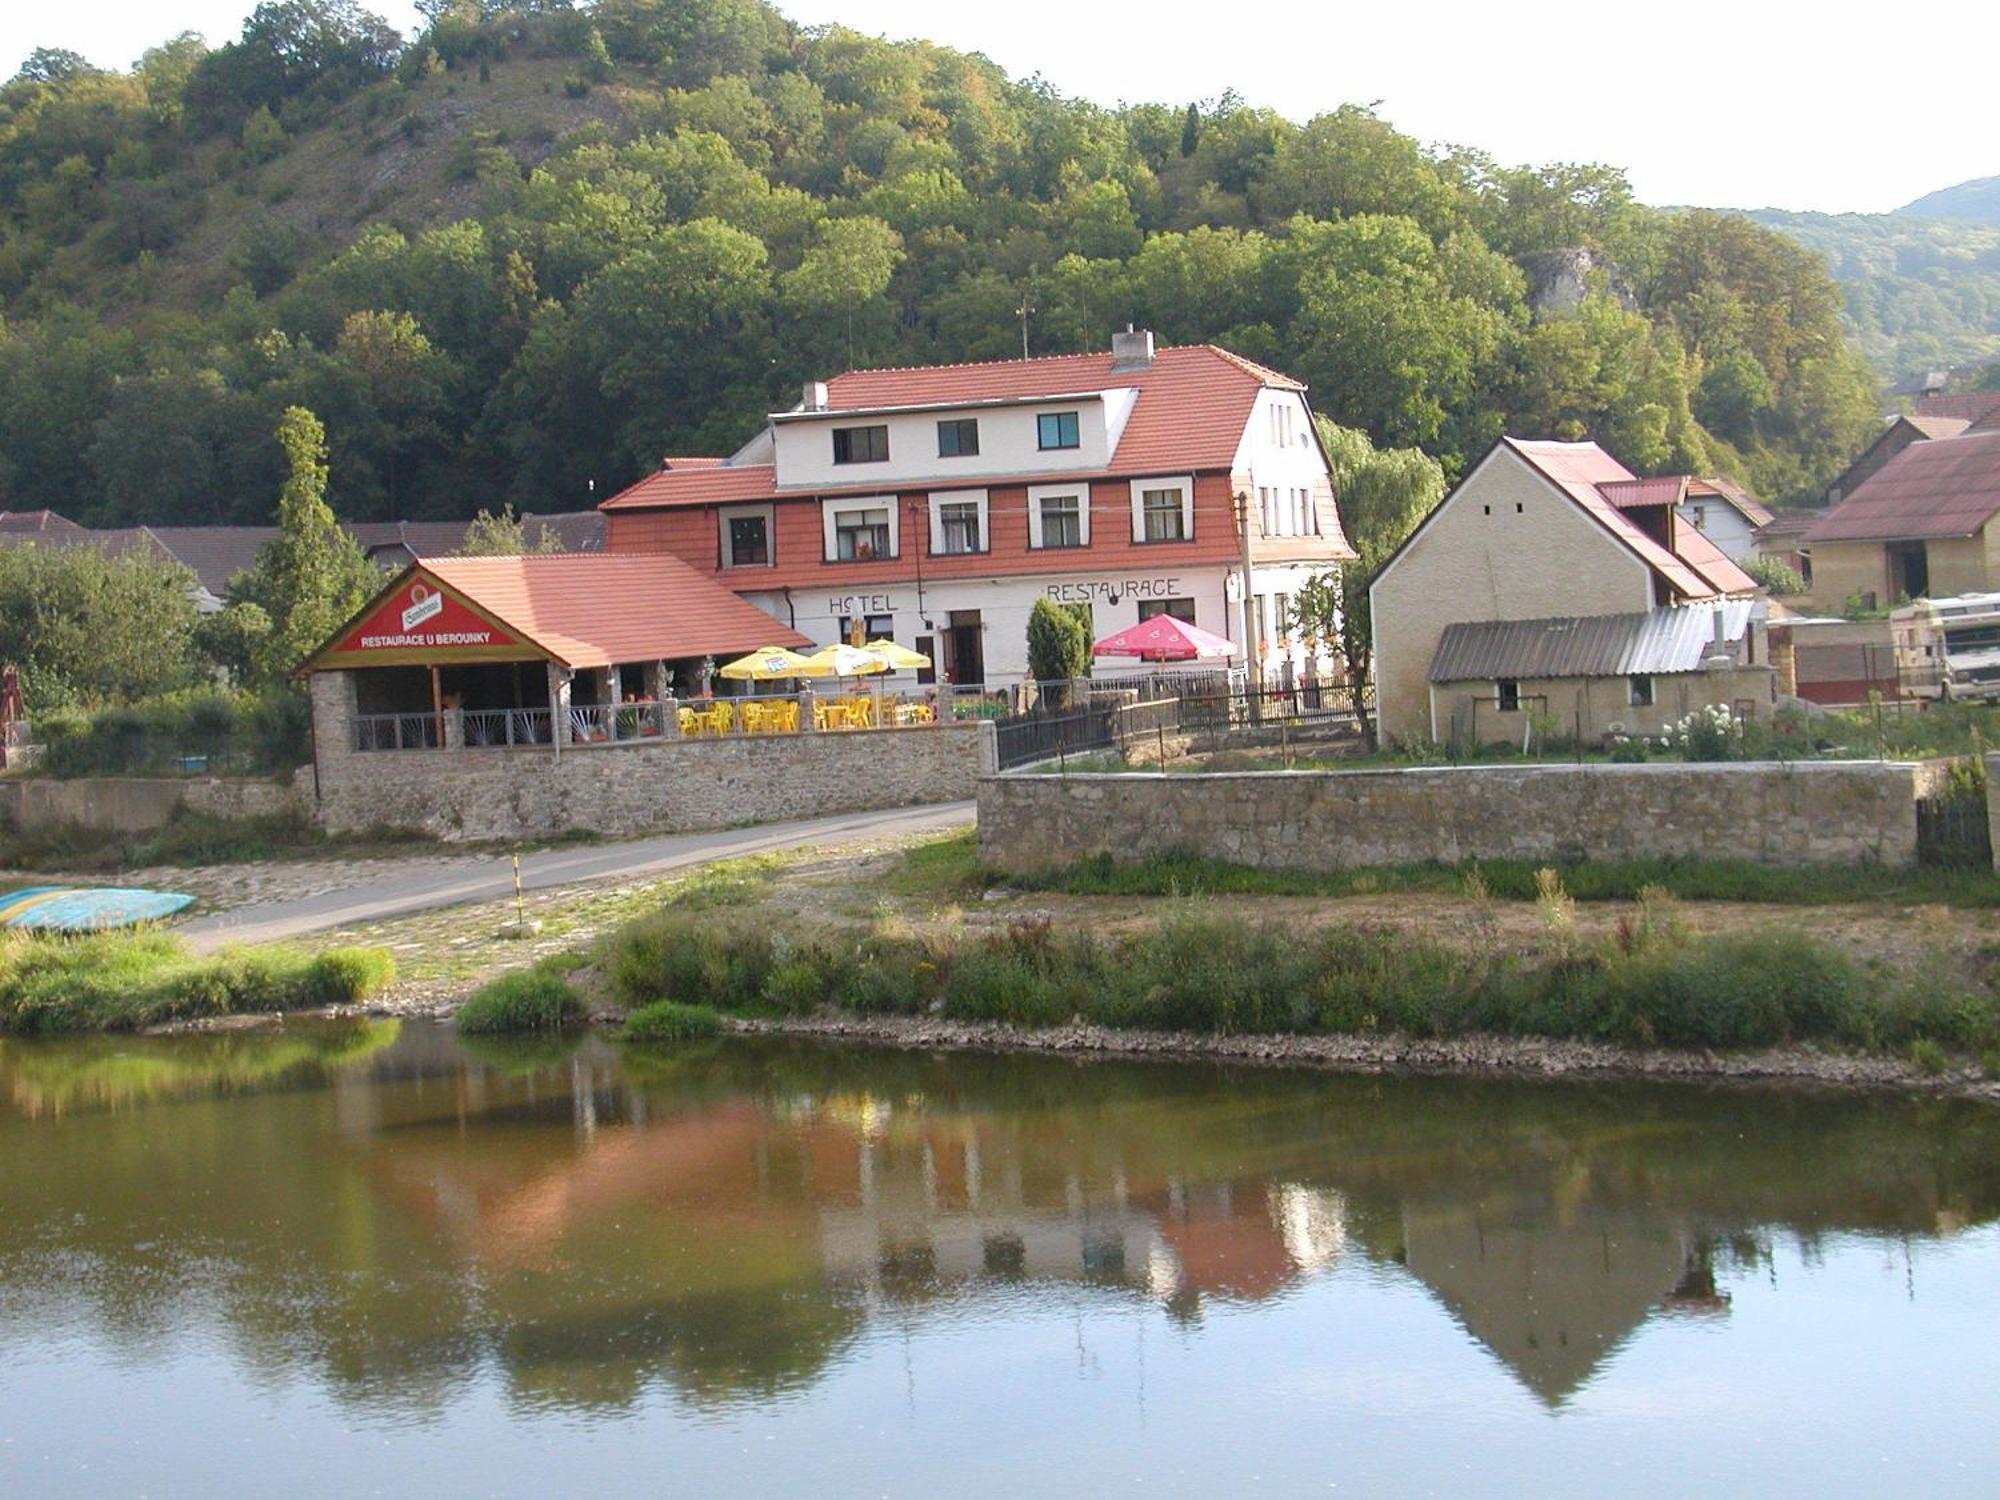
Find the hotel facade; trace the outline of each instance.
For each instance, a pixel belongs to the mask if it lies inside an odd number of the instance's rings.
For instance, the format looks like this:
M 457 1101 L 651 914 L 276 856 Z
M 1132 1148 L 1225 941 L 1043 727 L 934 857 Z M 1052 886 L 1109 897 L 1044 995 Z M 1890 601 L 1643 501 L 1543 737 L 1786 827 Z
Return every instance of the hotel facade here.
M 669 554 L 814 643 L 887 637 L 933 658 L 935 680 L 960 685 L 1015 683 L 1027 675 L 1026 625 L 1037 598 L 1086 607 L 1093 640 L 1163 612 L 1228 637 L 1268 681 L 1331 667 L 1282 625 L 1289 602 L 1312 575 L 1353 555 L 1341 531 L 1329 468 L 1301 383 L 1211 345 L 1155 349 L 1150 333 L 1126 331 L 1108 353 L 965 365 L 857 371 L 806 386 L 803 398 L 727 459 L 675 459 L 602 505 L 611 555 Z

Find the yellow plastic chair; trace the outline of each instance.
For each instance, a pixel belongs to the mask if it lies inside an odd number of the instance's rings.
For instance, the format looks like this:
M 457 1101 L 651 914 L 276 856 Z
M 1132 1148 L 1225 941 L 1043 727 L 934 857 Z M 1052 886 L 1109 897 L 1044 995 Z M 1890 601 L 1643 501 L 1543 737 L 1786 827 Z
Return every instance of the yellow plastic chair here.
M 679 733 L 683 738 L 699 737 L 703 732 L 700 716 L 695 709 L 681 706 L 677 711 L 677 722 Z

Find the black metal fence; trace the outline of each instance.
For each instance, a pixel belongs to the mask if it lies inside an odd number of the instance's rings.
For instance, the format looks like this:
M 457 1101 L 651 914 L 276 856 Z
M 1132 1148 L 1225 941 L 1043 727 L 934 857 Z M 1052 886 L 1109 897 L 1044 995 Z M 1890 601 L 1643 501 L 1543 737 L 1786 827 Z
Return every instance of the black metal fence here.
M 1006 770 L 1042 761 L 1115 748 L 1118 705 L 1108 698 L 1094 698 L 1084 706 L 1051 712 L 1036 711 L 995 719 L 998 768 Z
M 1942 794 L 1917 799 L 1917 862 L 1932 867 L 1990 869 L 1994 861 L 1987 798 L 1997 793 L 1990 785 L 1982 796 L 1976 786 L 1955 786 Z

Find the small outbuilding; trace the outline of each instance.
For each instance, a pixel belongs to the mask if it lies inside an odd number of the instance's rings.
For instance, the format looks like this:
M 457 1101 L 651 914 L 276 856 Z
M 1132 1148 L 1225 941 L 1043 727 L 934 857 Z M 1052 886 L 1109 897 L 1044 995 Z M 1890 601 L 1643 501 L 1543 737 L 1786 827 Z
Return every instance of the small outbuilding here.
M 298 669 L 310 677 L 316 751 L 319 755 L 409 749 L 562 747 L 674 732 L 665 705 L 704 690 L 716 659 L 771 645 L 810 647 L 810 640 L 672 557 L 662 554 L 560 554 L 419 559 L 395 575 L 361 611 Z
M 1611 615 L 1463 622 L 1446 626 L 1429 666 L 1428 679 L 1433 720 L 1459 745 L 1523 741 L 1537 715 L 1545 721 L 1544 734 L 1574 735 L 1580 742 L 1657 735 L 1699 708 L 1726 705 L 1741 719 L 1769 713 L 1781 688 L 1771 663 L 1761 602 L 1731 599 L 1705 604 Z

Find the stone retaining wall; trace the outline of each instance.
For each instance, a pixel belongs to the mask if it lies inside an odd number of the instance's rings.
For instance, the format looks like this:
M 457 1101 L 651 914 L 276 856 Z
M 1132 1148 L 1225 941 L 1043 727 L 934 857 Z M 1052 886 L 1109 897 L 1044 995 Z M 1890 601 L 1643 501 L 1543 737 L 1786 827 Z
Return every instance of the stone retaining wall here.
M 1003 871 L 1024 872 L 1102 854 L 1129 860 L 1179 850 L 1255 867 L 1314 871 L 1428 861 L 1684 857 L 1739 859 L 1786 865 L 1914 864 L 1916 856 L 1916 798 L 1933 777 L 1916 763 L 1839 762 L 1440 767 L 1323 772 L 1054 774 L 1018 773 L 981 780 L 977 839 L 983 863 Z
M 295 814 L 304 807 L 293 784 L 269 779 L 100 777 L 65 779 L 29 777 L 0 781 L 0 814 L 24 830 L 66 824 L 129 834 L 149 833 L 166 825 L 179 808 L 231 818 Z
M 565 747 L 559 756 L 546 748 L 336 753 L 322 723 L 317 817 L 332 832 L 386 827 L 418 830 L 446 840 L 544 837 L 580 829 L 608 835 L 689 831 L 971 798 L 981 775 L 995 767 L 991 726 L 969 723 L 830 733 L 655 741 Z

